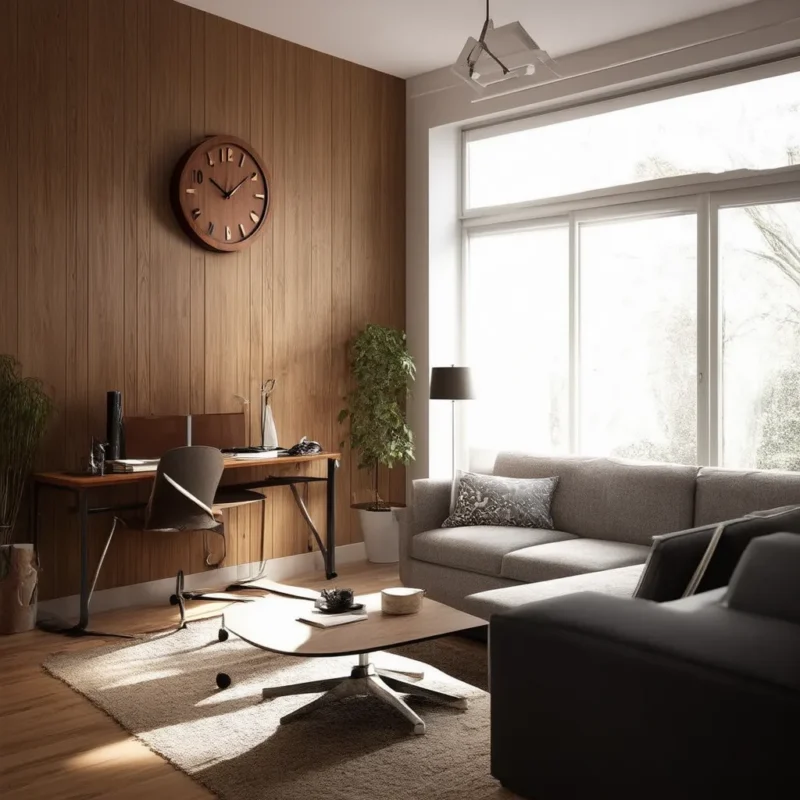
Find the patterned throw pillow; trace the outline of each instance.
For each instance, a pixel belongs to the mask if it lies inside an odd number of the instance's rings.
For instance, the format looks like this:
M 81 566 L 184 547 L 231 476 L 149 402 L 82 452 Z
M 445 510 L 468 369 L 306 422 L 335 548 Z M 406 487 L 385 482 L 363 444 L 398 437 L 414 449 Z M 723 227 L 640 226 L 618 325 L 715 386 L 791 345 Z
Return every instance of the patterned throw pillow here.
M 442 527 L 453 527 L 487 525 L 553 529 L 553 523 L 550 512 L 551 503 L 559 478 L 527 479 L 509 478 L 475 473 L 463 472 L 460 476 L 460 481 L 454 509 L 444 523 Z

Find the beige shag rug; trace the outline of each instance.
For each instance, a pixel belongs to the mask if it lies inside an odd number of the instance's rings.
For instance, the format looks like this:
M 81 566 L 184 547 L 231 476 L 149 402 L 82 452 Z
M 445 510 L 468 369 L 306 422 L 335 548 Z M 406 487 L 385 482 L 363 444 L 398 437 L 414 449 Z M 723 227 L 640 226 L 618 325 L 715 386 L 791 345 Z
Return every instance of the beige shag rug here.
M 375 665 L 407 670 L 424 667 L 424 685 L 468 696 L 471 705 L 463 712 L 412 697 L 409 702 L 427 722 L 426 736 L 411 735 L 409 724 L 391 709 L 368 697 L 349 698 L 282 727 L 278 718 L 315 698 L 312 694 L 261 701 L 261 688 L 347 674 L 356 657 L 292 658 L 258 650 L 233 636 L 225 643 L 218 642 L 219 618 L 196 622 L 180 633 L 157 635 L 144 641 L 55 656 L 44 665 L 48 671 L 82 694 L 157 753 L 225 800 L 476 800 L 510 798 L 489 775 L 489 698 L 486 692 L 486 648 L 481 644 L 453 636 L 374 654 Z M 215 680 L 218 672 L 230 673 L 233 683 L 227 690 L 217 690 Z

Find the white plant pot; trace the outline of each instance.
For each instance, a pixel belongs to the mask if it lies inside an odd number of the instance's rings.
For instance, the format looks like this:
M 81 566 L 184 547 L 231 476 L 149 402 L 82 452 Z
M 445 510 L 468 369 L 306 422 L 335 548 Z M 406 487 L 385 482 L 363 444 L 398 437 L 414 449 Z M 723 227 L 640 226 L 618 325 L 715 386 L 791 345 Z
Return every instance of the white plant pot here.
M 364 509 L 358 509 L 360 523 L 368 561 L 375 563 L 395 563 L 399 561 L 399 520 L 398 516 L 399 508 L 392 508 L 385 511 L 372 511 Z

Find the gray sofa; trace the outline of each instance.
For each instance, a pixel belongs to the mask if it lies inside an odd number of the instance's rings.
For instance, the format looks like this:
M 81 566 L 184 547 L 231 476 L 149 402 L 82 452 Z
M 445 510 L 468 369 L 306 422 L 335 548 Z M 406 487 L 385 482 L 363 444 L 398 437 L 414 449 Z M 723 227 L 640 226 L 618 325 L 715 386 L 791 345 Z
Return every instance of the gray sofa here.
M 751 540 L 733 574 L 729 586 L 660 605 L 586 593 L 535 603 L 493 616 L 490 627 L 491 737 L 492 774 L 517 796 L 539 800 L 611 798 L 618 800 L 704 800 L 714 798 L 782 798 L 796 794 L 798 730 L 800 710 L 800 536 L 778 533 Z
M 658 600 L 679 598 L 685 583 L 678 582 L 677 595 L 656 598 L 641 581 L 646 561 L 655 566 L 678 550 L 701 547 L 690 564 L 698 562 L 720 521 L 738 520 L 752 512 L 800 503 L 800 473 L 732 470 L 668 464 L 644 464 L 608 458 L 546 457 L 502 452 L 496 459 L 492 474 L 520 478 L 560 477 L 551 508 L 554 530 L 487 526 L 441 528 L 450 511 L 451 481 L 414 480 L 411 501 L 403 519 L 400 547 L 400 580 L 406 585 L 425 589 L 430 597 L 488 620 L 492 614 L 527 603 L 587 590 L 620 597 L 640 596 Z M 652 583 L 655 570 L 648 567 L 647 582 Z M 689 537 L 674 533 L 693 530 L 696 535 Z M 793 530 L 785 524 L 777 530 Z

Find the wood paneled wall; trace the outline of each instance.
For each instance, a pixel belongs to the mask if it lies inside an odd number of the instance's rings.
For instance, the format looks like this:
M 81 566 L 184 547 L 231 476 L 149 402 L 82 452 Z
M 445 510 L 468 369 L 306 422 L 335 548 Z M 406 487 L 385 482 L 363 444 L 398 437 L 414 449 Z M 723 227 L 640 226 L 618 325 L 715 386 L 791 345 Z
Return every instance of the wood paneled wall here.
M 304 434 L 336 449 L 343 434 L 335 419 L 348 387 L 347 342 L 366 322 L 404 325 L 404 82 L 272 37 L 168 0 L 0 0 L 3 23 L 0 27 L 0 303 L 0 352 L 16 353 L 27 372 L 45 380 L 59 408 L 39 457 L 40 468 L 74 468 L 88 449 L 91 434 L 104 435 L 104 392 L 121 388 L 129 415 L 237 411 L 239 394 L 250 401 L 249 436 L 259 439 L 259 383 L 275 376 L 274 412 L 281 441 L 292 443 Z M 263 236 L 244 253 L 216 255 L 191 245 L 174 220 L 168 198 L 169 176 L 181 153 L 205 136 L 224 133 L 247 139 L 262 156 L 272 176 L 272 211 Z M 127 530 L 114 542 L 100 588 L 168 577 L 180 567 L 196 572 L 202 568 L 202 537 L 193 533 L 161 538 Z M 62 596 L 76 592 L 78 547 L 75 523 L 61 496 L 48 492 L 43 518 L 42 597 Z M 309 539 L 286 491 L 275 489 L 267 505 L 267 557 L 306 552 Z M 337 496 L 339 543 L 354 542 L 361 536 L 348 504 L 369 485 L 345 449 Z M 260 552 L 259 510 L 233 512 L 229 527 L 228 565 L 257 559 Z M 403 472 L 397 469 L 383 493 L 402 500 Z M 310 498 L 313 513 L 324 519 L 324 489 L 313 487 Z M 110 520 L 97 518 L 93 530 L 94 558 Z

